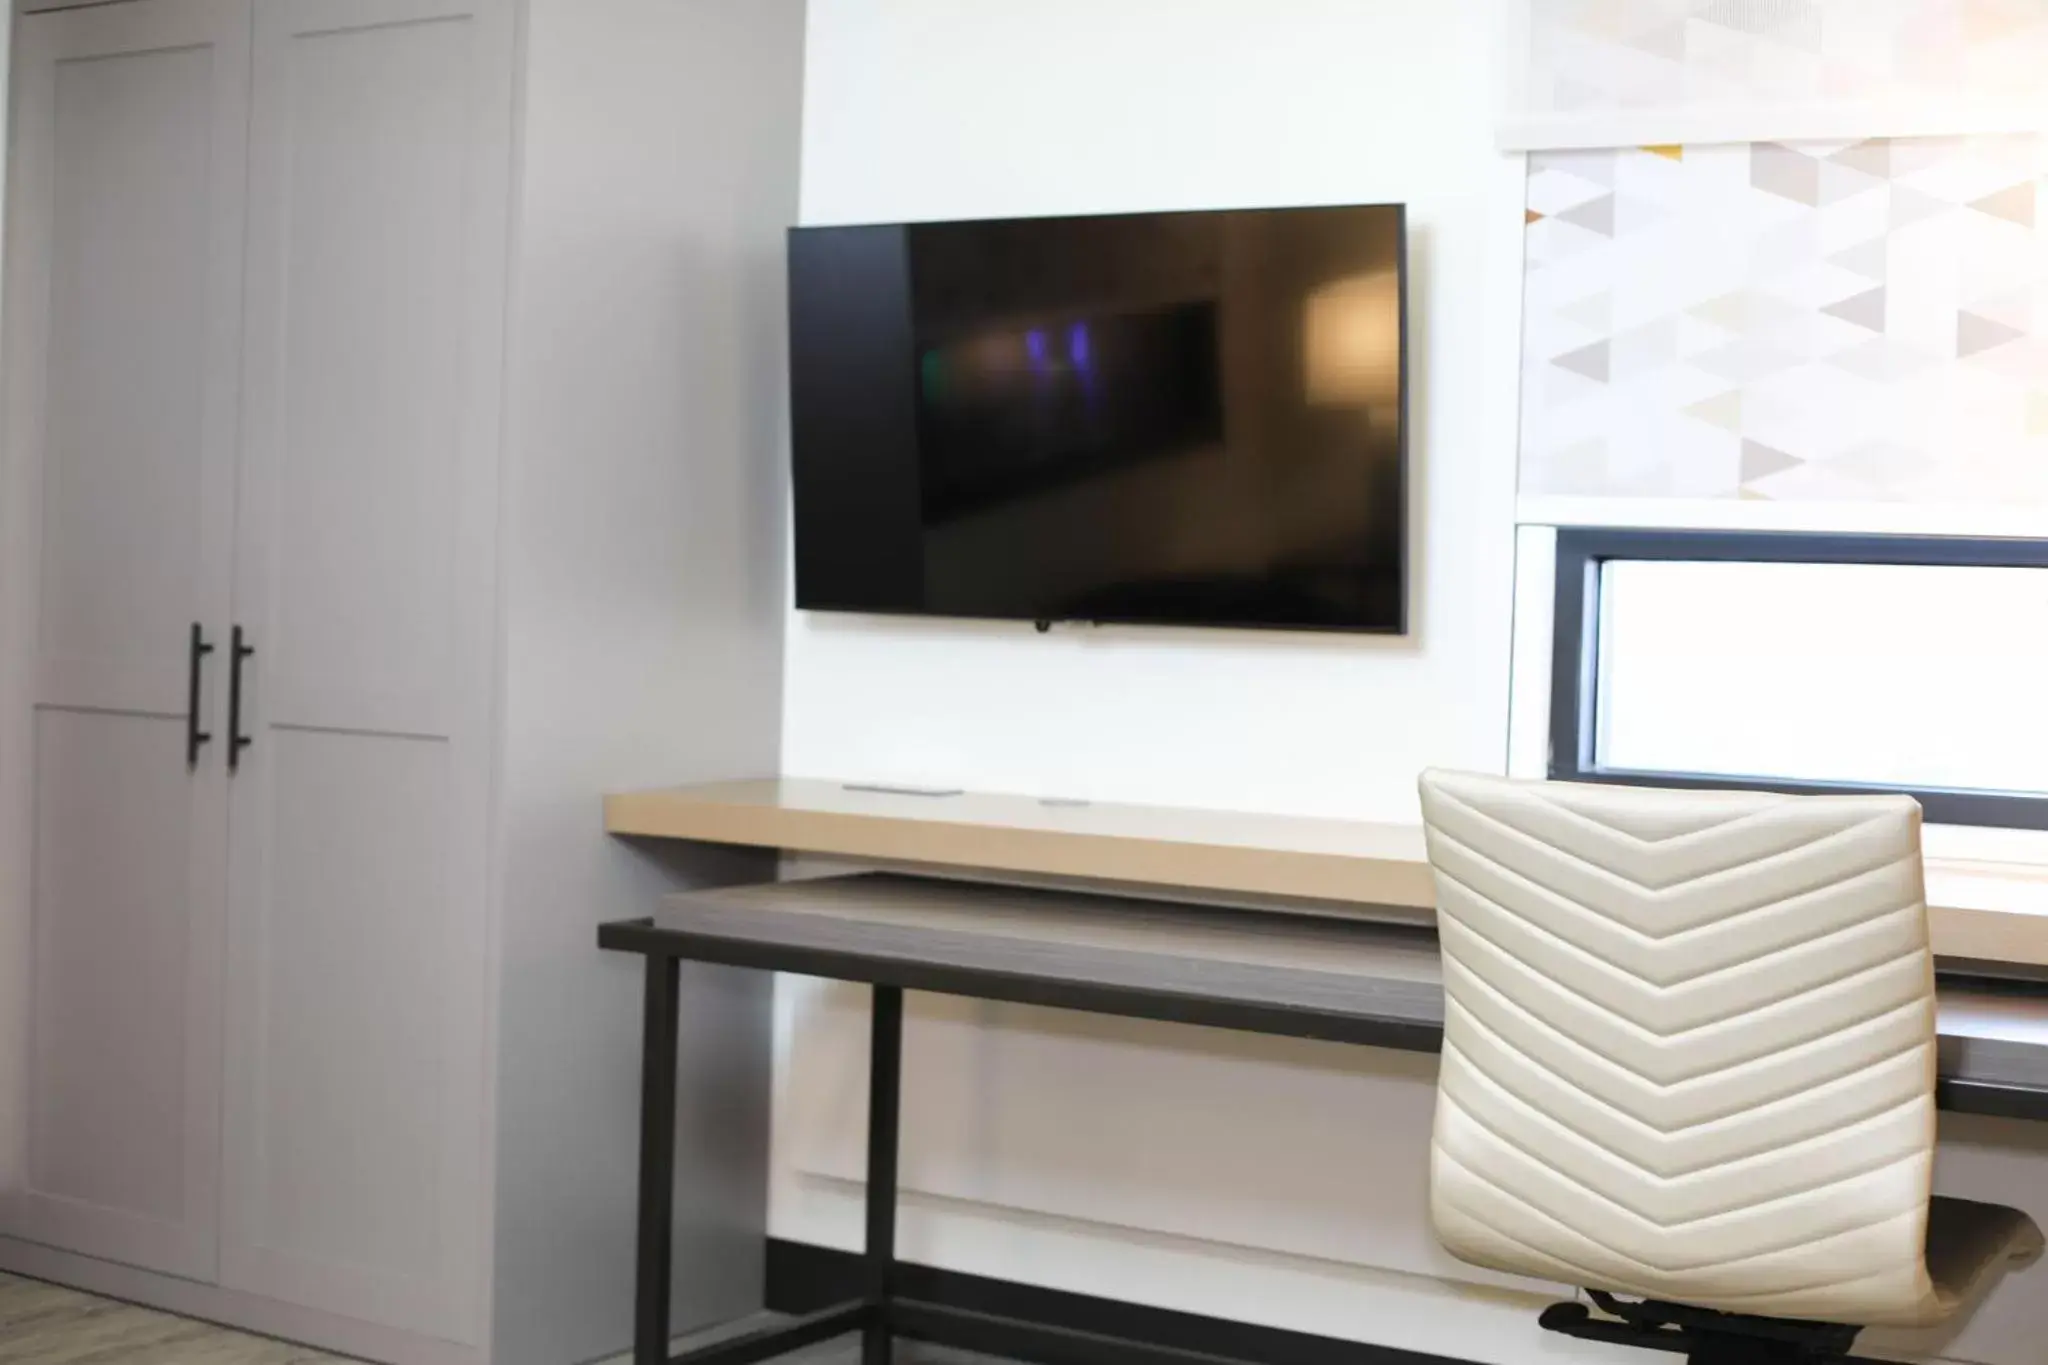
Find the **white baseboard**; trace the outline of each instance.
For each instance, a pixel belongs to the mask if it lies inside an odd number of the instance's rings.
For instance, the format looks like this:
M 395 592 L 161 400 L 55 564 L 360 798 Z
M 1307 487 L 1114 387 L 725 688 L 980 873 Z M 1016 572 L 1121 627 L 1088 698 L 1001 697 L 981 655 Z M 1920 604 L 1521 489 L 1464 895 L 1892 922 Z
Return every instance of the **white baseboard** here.
M 476 1347 L 434 1339 L 215 1286 L 184 1280 L 9 1238 L 0 1238 L 0 1270 L 84 1291 L 384 1365 L 486 1365 L 486 1354 Z

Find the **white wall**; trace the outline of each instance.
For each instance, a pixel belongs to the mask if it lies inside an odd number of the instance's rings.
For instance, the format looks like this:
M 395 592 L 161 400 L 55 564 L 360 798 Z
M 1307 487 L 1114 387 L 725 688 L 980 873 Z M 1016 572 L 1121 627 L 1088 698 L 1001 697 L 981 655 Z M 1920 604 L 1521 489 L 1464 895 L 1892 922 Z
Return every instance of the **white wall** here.
M 1318 203 L 1407 202 L 1412 226 L 1414 635 L 1405 640 L 1079 628 L 1038 637 L 1026 626 L 791 615 L 787 646 L 784 770 L 797 775 L 931 782 L 1099 798 L 1412 820 L 1416 770 L 1434 762 L 1502 771 L 1506 761 L 1514 538 L 1514 462 L 1521 253 L 1521 162 L 1492 150 L 1487 0 L 811 0 L 801 216 L 809 223 Z M 1534 1327 L 1535 1297 L 1477 1282 L 1433 1247 L 1420 1213 L 1433 1067 L 1414 1057 L 915 997 L 907 1046 L 904 1252 L 912 1258 L 1032 1282 L 1487 1360 L 1581 1359 Z M 864 1028 L 860 993 L 785 981 L 778 1000 L 781 1038 L 771 1231 L 782 1237 L 857 1246 Z
M 1505 761 L 1521 248 L 1520 161 L 1492 151 L 1487 0 L 813 0 L 809 29 L 802 211 L 806 223 L 1401 200 L 1411 205 L 1415 632 L 1408 640 L 1126 629 L 1064 629 L 1042 638 L 1024 626 L 791 615 L 785 712 L 785 770 L 796 775 L 956 783 L 984 789 L 1383 818 L 1414 818 L 1413 774 L 1429 762 L 1499 769 Z

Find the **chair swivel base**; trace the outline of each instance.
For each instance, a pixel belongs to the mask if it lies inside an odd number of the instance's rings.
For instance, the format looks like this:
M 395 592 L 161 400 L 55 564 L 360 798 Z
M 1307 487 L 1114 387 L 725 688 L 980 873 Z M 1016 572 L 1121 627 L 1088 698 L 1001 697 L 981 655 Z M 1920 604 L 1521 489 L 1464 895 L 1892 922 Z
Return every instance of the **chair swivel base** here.
M 1693 1365 L 1854 1365 L 1848 1352 L 1861 1329 L 1856 1326 L 1735 1314 L 1654 1301 L 1624 1302 L 1597 1290 L 1588 1294 L 1609 1318 L 1596 1318 L 1583 1302 L 1557 1303 L 1543 1311 L 1538 1323 L 1545 1329 L 1582 1339 L 1681 1354 Z

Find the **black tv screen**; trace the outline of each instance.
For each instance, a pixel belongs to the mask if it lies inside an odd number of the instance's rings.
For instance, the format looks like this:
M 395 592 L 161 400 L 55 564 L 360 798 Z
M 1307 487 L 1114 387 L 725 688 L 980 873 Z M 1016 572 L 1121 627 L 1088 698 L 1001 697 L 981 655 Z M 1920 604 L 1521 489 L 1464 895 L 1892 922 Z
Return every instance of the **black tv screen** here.
M 1405 228 L 1399 205 L 1130 215 L 793 229 L 789 244 L 796 600 L 801 609 L 1020 619 L 1402 632 L 1406 627 Z

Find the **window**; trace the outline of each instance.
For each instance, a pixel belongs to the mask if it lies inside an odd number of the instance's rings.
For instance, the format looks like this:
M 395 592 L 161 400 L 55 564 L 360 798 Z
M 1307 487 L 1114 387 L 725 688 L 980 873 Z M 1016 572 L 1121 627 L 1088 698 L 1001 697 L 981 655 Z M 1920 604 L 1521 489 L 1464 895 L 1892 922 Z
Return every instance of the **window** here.
M 1559 533 L 1550 769 L 1553 778 L 1683 787 L 1738 786 L 1802 792 L 1903 791 L 1918 798 L 1933 822 L 2048 829 L 2048 542 L 1902 537 L 1564 530 Z

